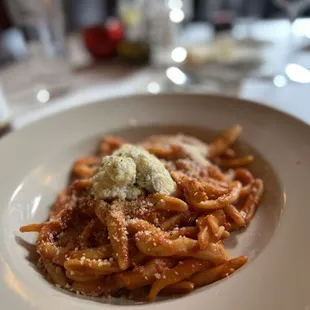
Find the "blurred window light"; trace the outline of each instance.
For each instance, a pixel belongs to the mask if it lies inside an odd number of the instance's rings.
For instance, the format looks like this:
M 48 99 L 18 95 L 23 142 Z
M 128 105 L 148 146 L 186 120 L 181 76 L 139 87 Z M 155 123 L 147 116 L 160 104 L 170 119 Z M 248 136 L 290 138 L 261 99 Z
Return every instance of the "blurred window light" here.
M 147 87 L 148 92 L 154 94 L 158 94 L 161 90 L 161 89 L 160 85 L 156 82 L 150 82 Z
M 169 17 L 172 22 L 176 23 L 180 23 L 184 20 L 185 16 L 184 11 L 180 9 L 172 9 L 170 12 Z
M 308 38 L 310 38 L 310 33 L 309 20 L 305 19 L 299 19 L 295 21 L 294 21 L 292 25 L 292 31 L 295 36 L 303 37 L 304 36 Z
M 169 67 L 166 71 L 166 76 L 174 83 L 178 85 L 182 85 L 186 83 L 187 76 L 186 78 L 186 76 L 179 68 L 175 67 Z
M 177 63 L 181 63 L 184 62 L 187 57 L 187 50 L 183 47 L 177 47 L 172 50 L 171 55 L 172 60 Z
M 168 7 L 171 9 L 182 9 L 183 7 L 183 1 L 181 0 L 168 0 Z
M 50 95 L 49 91 L 45 89 L 42 89 L 38 91 L 37 96 L 37 100 L 41 103 L 47 103 L 50 99 Z
M 275 86 L 280 88 L 285 86 L 287 83 L 285 76 L 281 75 L 276 75 L 273 80 L 273 82 Z
M 285 71 L 290 80 L 294 81 L 294 82 L 306 84 L 306 83 L 310 83 L 310 71 L 304 67 L 300 65 L 296 64 L 288 64 Z

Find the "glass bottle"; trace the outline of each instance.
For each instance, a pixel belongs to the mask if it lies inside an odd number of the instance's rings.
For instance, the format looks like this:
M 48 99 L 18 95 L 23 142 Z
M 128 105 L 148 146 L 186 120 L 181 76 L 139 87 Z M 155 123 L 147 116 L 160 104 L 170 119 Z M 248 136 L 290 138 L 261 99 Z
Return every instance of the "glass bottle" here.
M 118 49 L 118 54 L 124 59 L 129 62 L 141 64 L 149 62 L 149 54 L 150 54 L 148 38 L 148 26 L 147 7 L 149 1 L 145 0 L 118 0 L 118 14 L 123 25 L 125 29 L 125 39 L 119 44 Z

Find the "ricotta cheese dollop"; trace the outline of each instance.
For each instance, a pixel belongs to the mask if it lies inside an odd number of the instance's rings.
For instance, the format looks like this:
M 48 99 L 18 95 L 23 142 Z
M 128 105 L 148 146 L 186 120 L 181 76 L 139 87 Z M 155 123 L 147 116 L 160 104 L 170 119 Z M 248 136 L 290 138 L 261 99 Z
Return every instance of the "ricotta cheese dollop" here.
M 93 192 L 96 198 L 103 200 L 117 198 L 124 200 L 126 199 L 131 200 L 136 199 L 144 191 L 150 193 L 173 194 L 176 189 L 176 184 L 171 177 L 168 171 L 160 160 L 142 148 L 134 145 L 126 144 L 114 152 L 111 156 L 107 156 L 103 158 L 101 166 L 93 178 Z

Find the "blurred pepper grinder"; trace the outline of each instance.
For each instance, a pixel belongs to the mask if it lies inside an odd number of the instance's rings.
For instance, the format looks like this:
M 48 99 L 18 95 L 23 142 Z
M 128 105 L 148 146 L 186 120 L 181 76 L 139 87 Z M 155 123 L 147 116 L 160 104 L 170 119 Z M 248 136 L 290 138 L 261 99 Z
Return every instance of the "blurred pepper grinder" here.
M 11 123 L 11 112 L 7 104 L 6 100 L 4 96 L 1 87 L 0 89 L 0 137 L 1 137 L 5 134 L 11 131 L 12 128 Z
M 0 83 L 0 137 L 7 133 L 12 129 L 11 126 L 11 112 L 9 108 L 3 93 L 2 88 Z M 4 7 L 4 5 L 2 1 L 0 1 L 0 31 L 3 32 L 3 31 L 11 26 L 11 23 L 9 18 Z

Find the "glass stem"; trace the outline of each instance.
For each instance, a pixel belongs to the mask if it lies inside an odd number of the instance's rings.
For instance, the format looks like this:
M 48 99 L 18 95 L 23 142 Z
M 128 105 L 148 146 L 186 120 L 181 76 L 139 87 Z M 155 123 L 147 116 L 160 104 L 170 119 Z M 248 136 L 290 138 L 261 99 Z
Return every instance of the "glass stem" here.
M 253 29 L 255 22 L 254 18 L 251 18 L 251 17 L 247 19 L 247 27 L 246 25 L 247 31 L 247 39 L 252 39 L 254 37 L 253 34 Z
M 283 60 L 285 61 L 284 68 L 284 72 L 287 65 L 290 61 L 295 49 L 295 39 L 293 29 L 293 25 L 298 15 L 293 11 L 292 10 L 288 10 L 287 15 L 288 15 L 289 23 L 289 28 L 288 35 L 286 41 L 286 45 L 285 50 L 286 48 L 285 58 L 287 58 Z
M 293 25 L 295 20 L 296 20 L 297 16 L 296 12 L 295 12 L 291 10 L 287 10 L 287 15 L 289 22 L 289 30 L 286 37 L 284 40 L 282 50 L 281 52 L 283 53 L 282 60 L 283 61 L 282 65 L 282 69 L 280 69 L 285 76 L 286 66 L 290 63 L 292 55 L 293 55 L 295 47 L 295 41 L 293 29 Z

